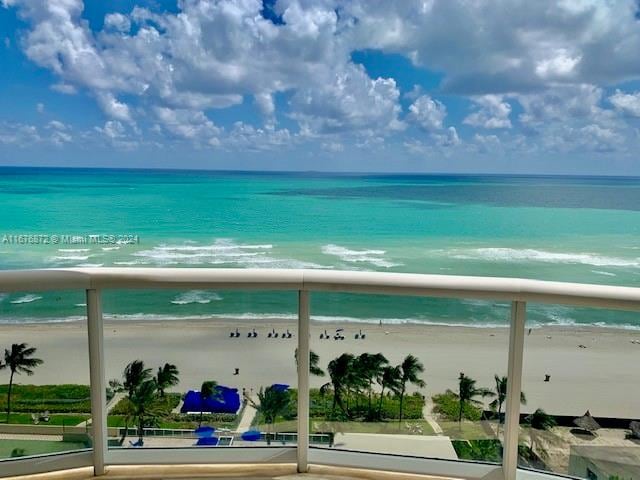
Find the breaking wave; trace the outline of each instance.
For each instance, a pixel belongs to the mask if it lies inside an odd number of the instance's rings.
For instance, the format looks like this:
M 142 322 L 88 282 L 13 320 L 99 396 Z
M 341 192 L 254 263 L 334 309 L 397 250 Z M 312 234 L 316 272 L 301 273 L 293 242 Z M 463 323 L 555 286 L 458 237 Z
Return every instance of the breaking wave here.
M 43 297 L 33 294 L 28 294 L 11 301 L 10 303 L 13 304 L 19 304 L 30 303 L 34 302 L 43 298 Z
M 440 250 L 435 252 L 453 258 L 467 260 L 493 261 L 506 262 L 535 262 L 558 263 L 591 265 L 601 267 L 611 266 L 612 267 L 640 267 L 640 258 L 628 258 L 612 257 L 591 253 L 570 253 L 554 252 L 532 249 L 520 249 L 496 247 L 490 247 L 486 248 L 464 249 Z
M 341 261 L 349 263 L 367 263 L 371 265 L 383 268 L 389 268 L 403 265 L 400 263 L 394 263 L 384 258 L 386 251 L 382 250 L 369 249 L 365 250 L 354 250 L 334 244 L 327 244 L 322 247 L 322 253 L 324 254 L 338 257 Z
M 172 304 L 177 305 L 200 304 L 207 304 L 213 301 L 218 301 L 223 300 L 221 296 L 214 292 L 210 292 L 202 290 L 192 290 L 179 295 L 175 299 L 171 301 Z

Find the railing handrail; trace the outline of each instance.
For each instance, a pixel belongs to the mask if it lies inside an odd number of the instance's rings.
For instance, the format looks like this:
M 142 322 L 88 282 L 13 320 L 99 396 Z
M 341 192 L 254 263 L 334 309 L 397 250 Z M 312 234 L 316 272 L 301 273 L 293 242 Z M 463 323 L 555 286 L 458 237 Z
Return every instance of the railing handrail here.
M 295 290 L 441 297 L 534 302 L 635 310 L 640 310 L 640 288 L 634 287 L 549 281 L 517 278 L 360 271 L 294 269 L 256 269 L 136 267 L 101 267 L 97 268 L 78 268 L 15 270 L 0 271 L 0 291 L 41 291 L 83 289 L 186 289 L 191 288 L 269 290 Z

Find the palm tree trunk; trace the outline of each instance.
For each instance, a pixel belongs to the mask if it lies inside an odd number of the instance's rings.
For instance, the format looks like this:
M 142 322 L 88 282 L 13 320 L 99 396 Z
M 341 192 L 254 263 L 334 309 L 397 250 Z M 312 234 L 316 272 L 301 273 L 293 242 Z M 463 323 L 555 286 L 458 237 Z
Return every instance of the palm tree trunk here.
M 200 428 L 202 424 L 203 418 L 203 411 L 201 410 L 199 419 L 199 423 L 198 428 Z
M 141 444 L 143 440 L 144 432 L 144 417 L 139 415 L 138 420 L 138 431 L 139 443 Z
M 405 393 L 405 391 L 404 386 L 403 388 L 400 395 L 399 415 L 399 425 L 401 425 L 403 413 L 403 404 Z
M 459 404 L 459 411 L 458 420 L 459 424 L 461 424 L 463 413 L 463 401 L 464 400 L 460 399 Z
M 372 416 L 372 381 L 369 382 L 369 386 L 368 407 L 368 415 L 371 420 Z
M 11 401 L 12 389 L 14 373 L 15 373 L 14 370 L 11 370 L 10 379 L 7 395 L 7 412 L 6 423 L 8 424 L 9 422 L 11 410 Z

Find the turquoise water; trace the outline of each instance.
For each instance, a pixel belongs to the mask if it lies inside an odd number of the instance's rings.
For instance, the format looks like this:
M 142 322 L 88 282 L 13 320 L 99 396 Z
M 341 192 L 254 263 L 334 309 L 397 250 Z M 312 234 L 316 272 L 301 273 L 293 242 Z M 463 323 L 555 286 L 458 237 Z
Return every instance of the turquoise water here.
M 175 171 L 87 170 L 0 168 L 0 269 L 47 267 L 97 266 L 163 266 L 293 268 L 324 268 L 518 277 L 635 286 L 640 283 L 640 178 L 553 177 L 275 174 Z M 110 292 L 105 299 L 105 311 L 117 318 L 177 318 L 240 315 L 251 318 L 295 314 L 295 295 L 289 292 L 262 293 L 234 292 Z M 509 306 L 488 302 L 314 294 L 313 311 L 320 319 L 401 322 L 407 321 L 480 325 L 504 325 Z M 83 292 L 36 293 L 0 294 L 0 317 L 4 322 L 59 321 L 83 315 Z M 596 324 L 640 328 L 639 314 L 553 306 L 532 308 L 530 316 L 533 323 L 568 324 Z M 119 243 L 83 244 L 62 243 L 64 236 L 112 235 Z M 58 244 L 17 244 L 11 235 L 42 235 L 50 241 L 57 234 Z

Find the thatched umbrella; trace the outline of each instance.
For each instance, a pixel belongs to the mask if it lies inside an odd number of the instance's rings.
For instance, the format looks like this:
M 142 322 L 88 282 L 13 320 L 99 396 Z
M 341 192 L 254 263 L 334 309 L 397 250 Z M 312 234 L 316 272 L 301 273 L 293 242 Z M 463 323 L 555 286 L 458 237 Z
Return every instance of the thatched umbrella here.
M 597 430 L 601 428 L 597 422 L 592 416 L 588 410 L 587 410 L 585 414 L 581 417 L 575 419 L 574 422 L 575 425 L 582 429 L 593 433 Z

